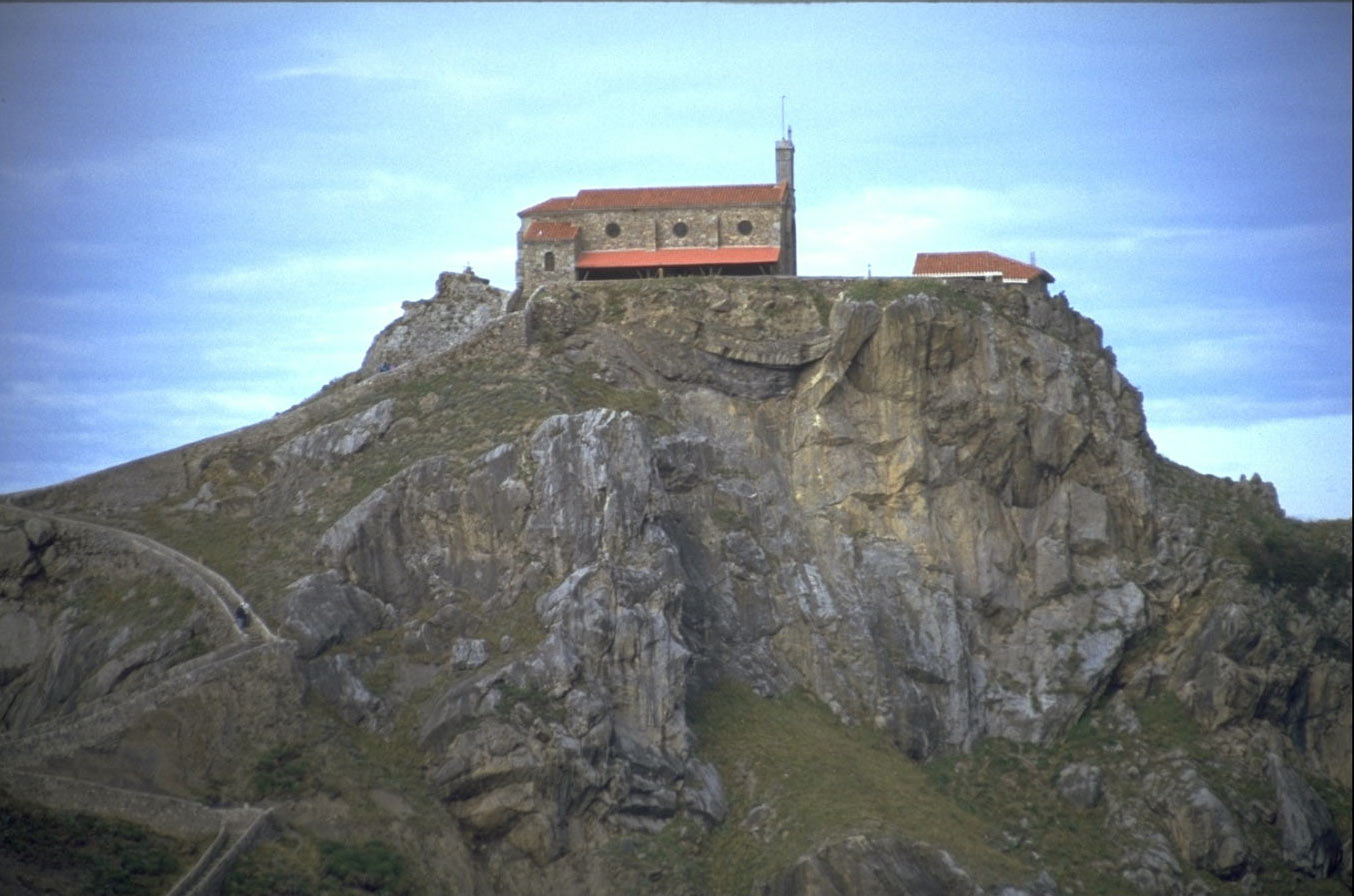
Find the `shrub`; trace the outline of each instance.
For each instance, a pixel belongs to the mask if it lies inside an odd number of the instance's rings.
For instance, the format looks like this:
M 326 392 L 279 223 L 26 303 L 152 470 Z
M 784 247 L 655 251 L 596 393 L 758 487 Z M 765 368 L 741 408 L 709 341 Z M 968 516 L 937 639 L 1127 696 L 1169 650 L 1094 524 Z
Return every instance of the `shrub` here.
M 1248 567 L 1247 578 L 1252 582 L 1273 587 L 1291 587 L 1302 589 L 1313 587 L 1348 588 L 1351 582 L 1351 562 L 1348 552 L 1324 543 L 1297 523 L 1286 521 L 1268 527 L 1257 536 L 1248 536 L 1240 539 L 1239 550 Z
M 127 822 L 104 819 L 82 813 L 59 813 L 11 800 L 0 792 L 0 863 L 14 861 L 40 869 L 73 873 L 64 883 L 73 890 L 117 896 L 150 892 L 163 892 L 181 867 L 180 843 Z
M 411 887 L 403 857 L 385 844 L 376 840 L 369 840 L 359 846 L 324 840 L 320 845 L 324 877 L 350 888 L 386 894 L 402 894 L 410 892 Z
M 253 776 L 254 789 L 257 798 L 295 796 L 303 793 L 311 772 L 310 765 L 302 755 L 302 747 L 298 745 L 286 745 L 267 750 L 255 764 Z

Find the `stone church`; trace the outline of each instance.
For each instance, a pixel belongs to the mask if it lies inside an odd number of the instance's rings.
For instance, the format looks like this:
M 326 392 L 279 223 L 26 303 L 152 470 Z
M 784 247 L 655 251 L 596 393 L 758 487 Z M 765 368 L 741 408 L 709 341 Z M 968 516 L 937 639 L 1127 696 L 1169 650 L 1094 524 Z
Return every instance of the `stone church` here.
M 552 198 L 521 211 L 517 247 L 517 283 L 524 297 L 544 283 L 566 280 L 616 279 L 704 274 L 741 275 L 796 274 L 796 252 L 793 147 L 789 132 L 775 144 L 775 183 L 745 185 L 585 189 L 572 196 Z

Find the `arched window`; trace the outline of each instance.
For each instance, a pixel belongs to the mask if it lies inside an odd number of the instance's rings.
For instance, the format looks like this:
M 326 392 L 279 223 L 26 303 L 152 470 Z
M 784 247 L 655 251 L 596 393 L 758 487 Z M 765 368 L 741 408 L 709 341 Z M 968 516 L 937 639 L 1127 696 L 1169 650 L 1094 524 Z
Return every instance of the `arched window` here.
M 545 271 L 550 272 L 555 270 L 555 255 L 553 251 L 545 251 L 543 262 Z

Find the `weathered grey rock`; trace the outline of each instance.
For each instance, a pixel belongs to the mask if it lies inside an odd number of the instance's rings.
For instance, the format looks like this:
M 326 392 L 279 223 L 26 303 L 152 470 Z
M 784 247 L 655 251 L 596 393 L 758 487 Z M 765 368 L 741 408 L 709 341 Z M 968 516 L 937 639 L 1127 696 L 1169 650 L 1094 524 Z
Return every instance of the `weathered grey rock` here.
M 807 405 L 820 406 L 826 401 L 841 381 L 863 345 L 876 331 L 882 316 L 879 307 L 872 303 L 840 301 L 833 304 L 828 323 L 827 350 L 800 387 L 801 400 Z
M 1232 812 L 1205 782 L 1194 765 L 1186 761 L 1175 761 L 1148 775 L 1143 782 L 1143 792 L 1155 811 L 1165 819 L 1167 830 L 1178 855 L 1185 861 L 1222 879 L 1233 880 L 1245 874 L 1252 857 L 1240 825 Z
M 31 548 L 35 551 L 40 551 L 53 543 L 57 535 L 56 527 L 51 521 L 43 517 L 31 516 L 24 520 L 22 527 L 25 535 L 29 542 Z
M 1278 820 L 1282 836 L 1283 858 L 1295 869 L 1311 877 L 1322 878 L 1333 876 L 1340 870 L 1343 851 L 1339 835 L 1329 808 L 1305 780 L 1274 753 L 1268 757 L 1268 771 L 1278 804 Z
M 1196 866 L 1226 880 L 1238 878 L 1245 873 L 1249 859 L 1249 853 L 1241 829 L 1232 813 L 1210 789 L 1200 785 L 1190 792 L 1184 802 L 1173 808 L 1170 827 L 1181 856 Z
M 281 466 L 299 460 L 315 463 L 325 463 L 357 453 L 367 447 L 371 442 L 385 434 L 394 421 L 395 399 L 387 398 L 351 416 L 317 427 L 286 442 L 273 455 L 273 460 Z
M 688 724 L 687 699 L 730 679 L 769 697 L 802 687 L 846 724 L 879 728 L 900 749 L 917 758 L 964 751 L 990 735 L 1051 744 L 1089 709 L 1097 765 L 1065 768 L 1054 782 L 1070 813 L 1103 806 L 1105 854 L 1088 875 L 1118 874 L 1142 893 L 1182 894 L 1208 875 L 1252 891 L 1271 878 L 1275 852 L 1243 827 L 1212 787 L 1251 767 L 1243 758 L 1282 745 L 1315 773 L 1339 777 L 1349 765 L 1348 599 L 1317 589 L 1277 601 L 1273 591 L 1245 582 L 1234 557 L 1218 548 L 1234 532 L 1208 520 L 1278 520 L 1278 507 L 1262 484 L 1215 484 L 1175 468 L 1153 452 L 1139 396 L 1116 372 L 1096 328 L 1061 301 L 998 288 L 927 288 L 893 301 L 850 302 L 848 295 L 900 295 L 841 282 L 680 278 L 687 283 L 569 283 L 521 299 L 526 311 L 503 316 L 478 278 L 449 275 L 375 342 L 361 372 L 231 444 L 156 461 L 157 511 L 214 509 L 217 519 L 178 517 L 192 527 L 245 521 L 312 572 L 282 595 L 254 595 L 259 614 L 297 640 L 301 669 L 316 696 L 351 724 L 388 732 L 397 711 L 415 727 L 435 806 L 402 792 L 413 813 L 390 833 L 430 879 L 463 881 L 486 896 L 637 892 L 681 896 L 686 881 L 636 872 L 652 887 L 620 876 L 627 864 L 649 862 L 647 836 L 674 824 L 741 824 L 740 834 L 773 849 L 799 821 L 736 762 L 728 782 L 702 756 Z M 59 584 L 85 575 L 87 549 L 61 541 L 43 555 L 48 573 L 0 606 L 0 651 L 29 638 L 35 624 L 44 652 L 0 654 L 0 721 L 12 731 L 158 673 L 174 660 L 172 642 L 120 623 L 104 625 L 44 610 Z M 964 876 L 935 851 L 842 831 L 762 885 L 768 892 L 966 892 Z M 449 411 L 465 397 L 447 384 L 507 350 L 523 378 L 506 384 L 515 412 L 539 399 L 539 414 L 614 396 L 644 414 L 597 407 L 474 435 L 504 442 L 472 459 Z M 1193 713 L 1221 769 L 1161 756 L 1146 702 L 1169 690 Z M 126 734 L 128 746 L 106 770 L 128 774 L 151 766 L 189 723 L 155 717 Z M 46 493 L 43 502 L 89 497 L 115 512 L 146 502 L 144 484 Z M 407 466 L 345 512 L 331 503 L 373 470 Z M 348 807 L 293 807 L 325 837 Z M 1276 811 L 1248 806 L 1246 825 L 1263 825 Z M 1004 893 L 1043 894 L 1051 881 L 1007 887 Z M 1010 843 L 1038 851 L 1038 834 L 1026 828 Z M 464 859 L 449 876 L 439 864 L 449 853 Z M 242 700 L 229 704 L 237 719 L 255 720 Z M 455 344 L 465 351 L 410 365 Z M 730 822 L 728 806 L 758 804 Z
M 194 496 L 181 504 L 177 505 L 176 509 L 190 512 L 207 513 L 216 513 L 220 508 L 221 502 L 216 499 L 213 484 L 209 481 L 205 481 Z
M 559 415 L 546 419 L 531 438 L 532 454 L 539 471 L 532 489 L 539 498 L 526 522 L 524 540 L 528 549 L 550 558 L 553 572 L 561 577 L 602 557 L 620 555 L 627 541 L 638 535 L 652 497 L 663 493 L 652 457 L 653 449 L 646 430 L 637 417 L 608 410 L 594 410 L 575 415 Z
M 23 610 L 6 602 L 0 602 L 0 686 L 4 685 L 38 661 L 45 653 L 48 648 L 43 628 L 37 619 Z
M 396 368 L 412 360 L 457 346 L 474 337 L 506 312 L 508 293 L 493 287 L 468 269 L 459 274 L 443 273 L 438 277 L 435 296 L 427 300 L 403 303 L 401 316 L 375 337 L 362 362 L 360 373 L 365 376 Z
M 450 656 L 450 662 L 457 669 L 474 669 L 484 665 L 488 659 L 488 645 L 484 639 L 457 638 L 452 644 Z
M 801 858 L 790 867 L 754 889 L 761 896 L 915 896 L 978 896 L 982 891 L 948 854 L 931 846 L 885 837 L 870 837 L 858 835 L 828 844 Z
M 332 570 L 306 576 L 289 586 L 283 600 L 282 632 L 296 640 L 298 657 L 305 659 L 314 657 L 337 645 L 354 641 L 393 622 L 393 613 L 390 607 L 359 587 L 345 582 L 337 572 Z
M 997 891 L 996 896 L 1058 896 L 1059 892 L 1056 881 L 1047 870 L 1042 870 L 1027 885 L 1017 888 L 1003 888 Z
M 90 677 L 85 686 L 93 694 L 102 695 L 110 692 L 133 672 L 146 667 L 152 667 L 172 657 L 188 645 L 194 633 L 191 628 L 175 629 L 135 645 L 127 645 L 131 630 L 124 626 L 108 644 L 106 650 L 107 658 Z
M 1099 805 L 1103 797 L 1103 775 L 1101 769 L 1097 766 L 1085 763 L 1075 763 L 1064 768 L 1059 772 L 1055 784 L 1058 793 L 1064 800 L 1083 808 L 1092 808 Z
M 710 825 L 720 825 L 728 816 L 728 805 L 722 782 L 716 769 L 711 764 L 694 759 L 687 765 L 687 773 L 681 793 L 681 799 L 683 807 L 701 817 Z
M 1141 838 L 1141 842 L 1127 849 L 1123 857 L 1121 876 L 1140 893 L 1146 896 L 1183 896 L 1182 869 L 1165 836 L 1152 832 Z
M 0 579 L 15 577 L 28 574 L 31 560 L 30 543 L 22 528 L 18 527 L 0 528 Z
M 321 538 L 315 554 L 318 564 L 340 570 L 345 578 L 396 607 L 405 616 L 411 615 L 427 601 L 441 601 L 457 593 L 479 605 L 531 570 L 522 570 L 515 549 L 531 493 L 517 477 L 520 454 L 517 448 L 505 444 L 478 458 L 463 477 L 452 477 L 452 458 L 437 455 L 409 466 L 333 523 Z
M 348 724 L 375 727 L 384 708 L 382 701 L 370 691 L 362 679 L 352 656 L 345 654 L 332 654 L 311 660 L 303 665 L 303 673 L 307 683 L 321 699 L 332 706 Z

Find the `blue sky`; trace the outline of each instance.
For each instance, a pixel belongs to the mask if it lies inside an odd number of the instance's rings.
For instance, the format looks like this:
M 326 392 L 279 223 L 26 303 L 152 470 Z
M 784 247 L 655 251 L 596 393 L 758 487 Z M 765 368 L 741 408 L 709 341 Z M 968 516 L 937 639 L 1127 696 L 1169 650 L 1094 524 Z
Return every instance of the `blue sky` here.
M 437 273 L 469 265 L 509 289 L 518 209 L 587 187 L 769 182 L 784 97 L 795 140 L 801 274 L 908 274 L 916 251 L 993 250 L 1049 268 L 1076 308 L 1100 323 L 1125 375 L 1145 393 L 1149 430 L 1165 455 L 1217 476 L 1257 473 L 1277 484 L 1284 509 L 1304 518 L 1351 514 L 1351 9 L 1349 4 L 748 4 L 339 4 L 0 4 L 0 492 L 46 484 L 250 423 L 287 408 L 358 364 L 372 336 L 410 300 L 429 296 Z

